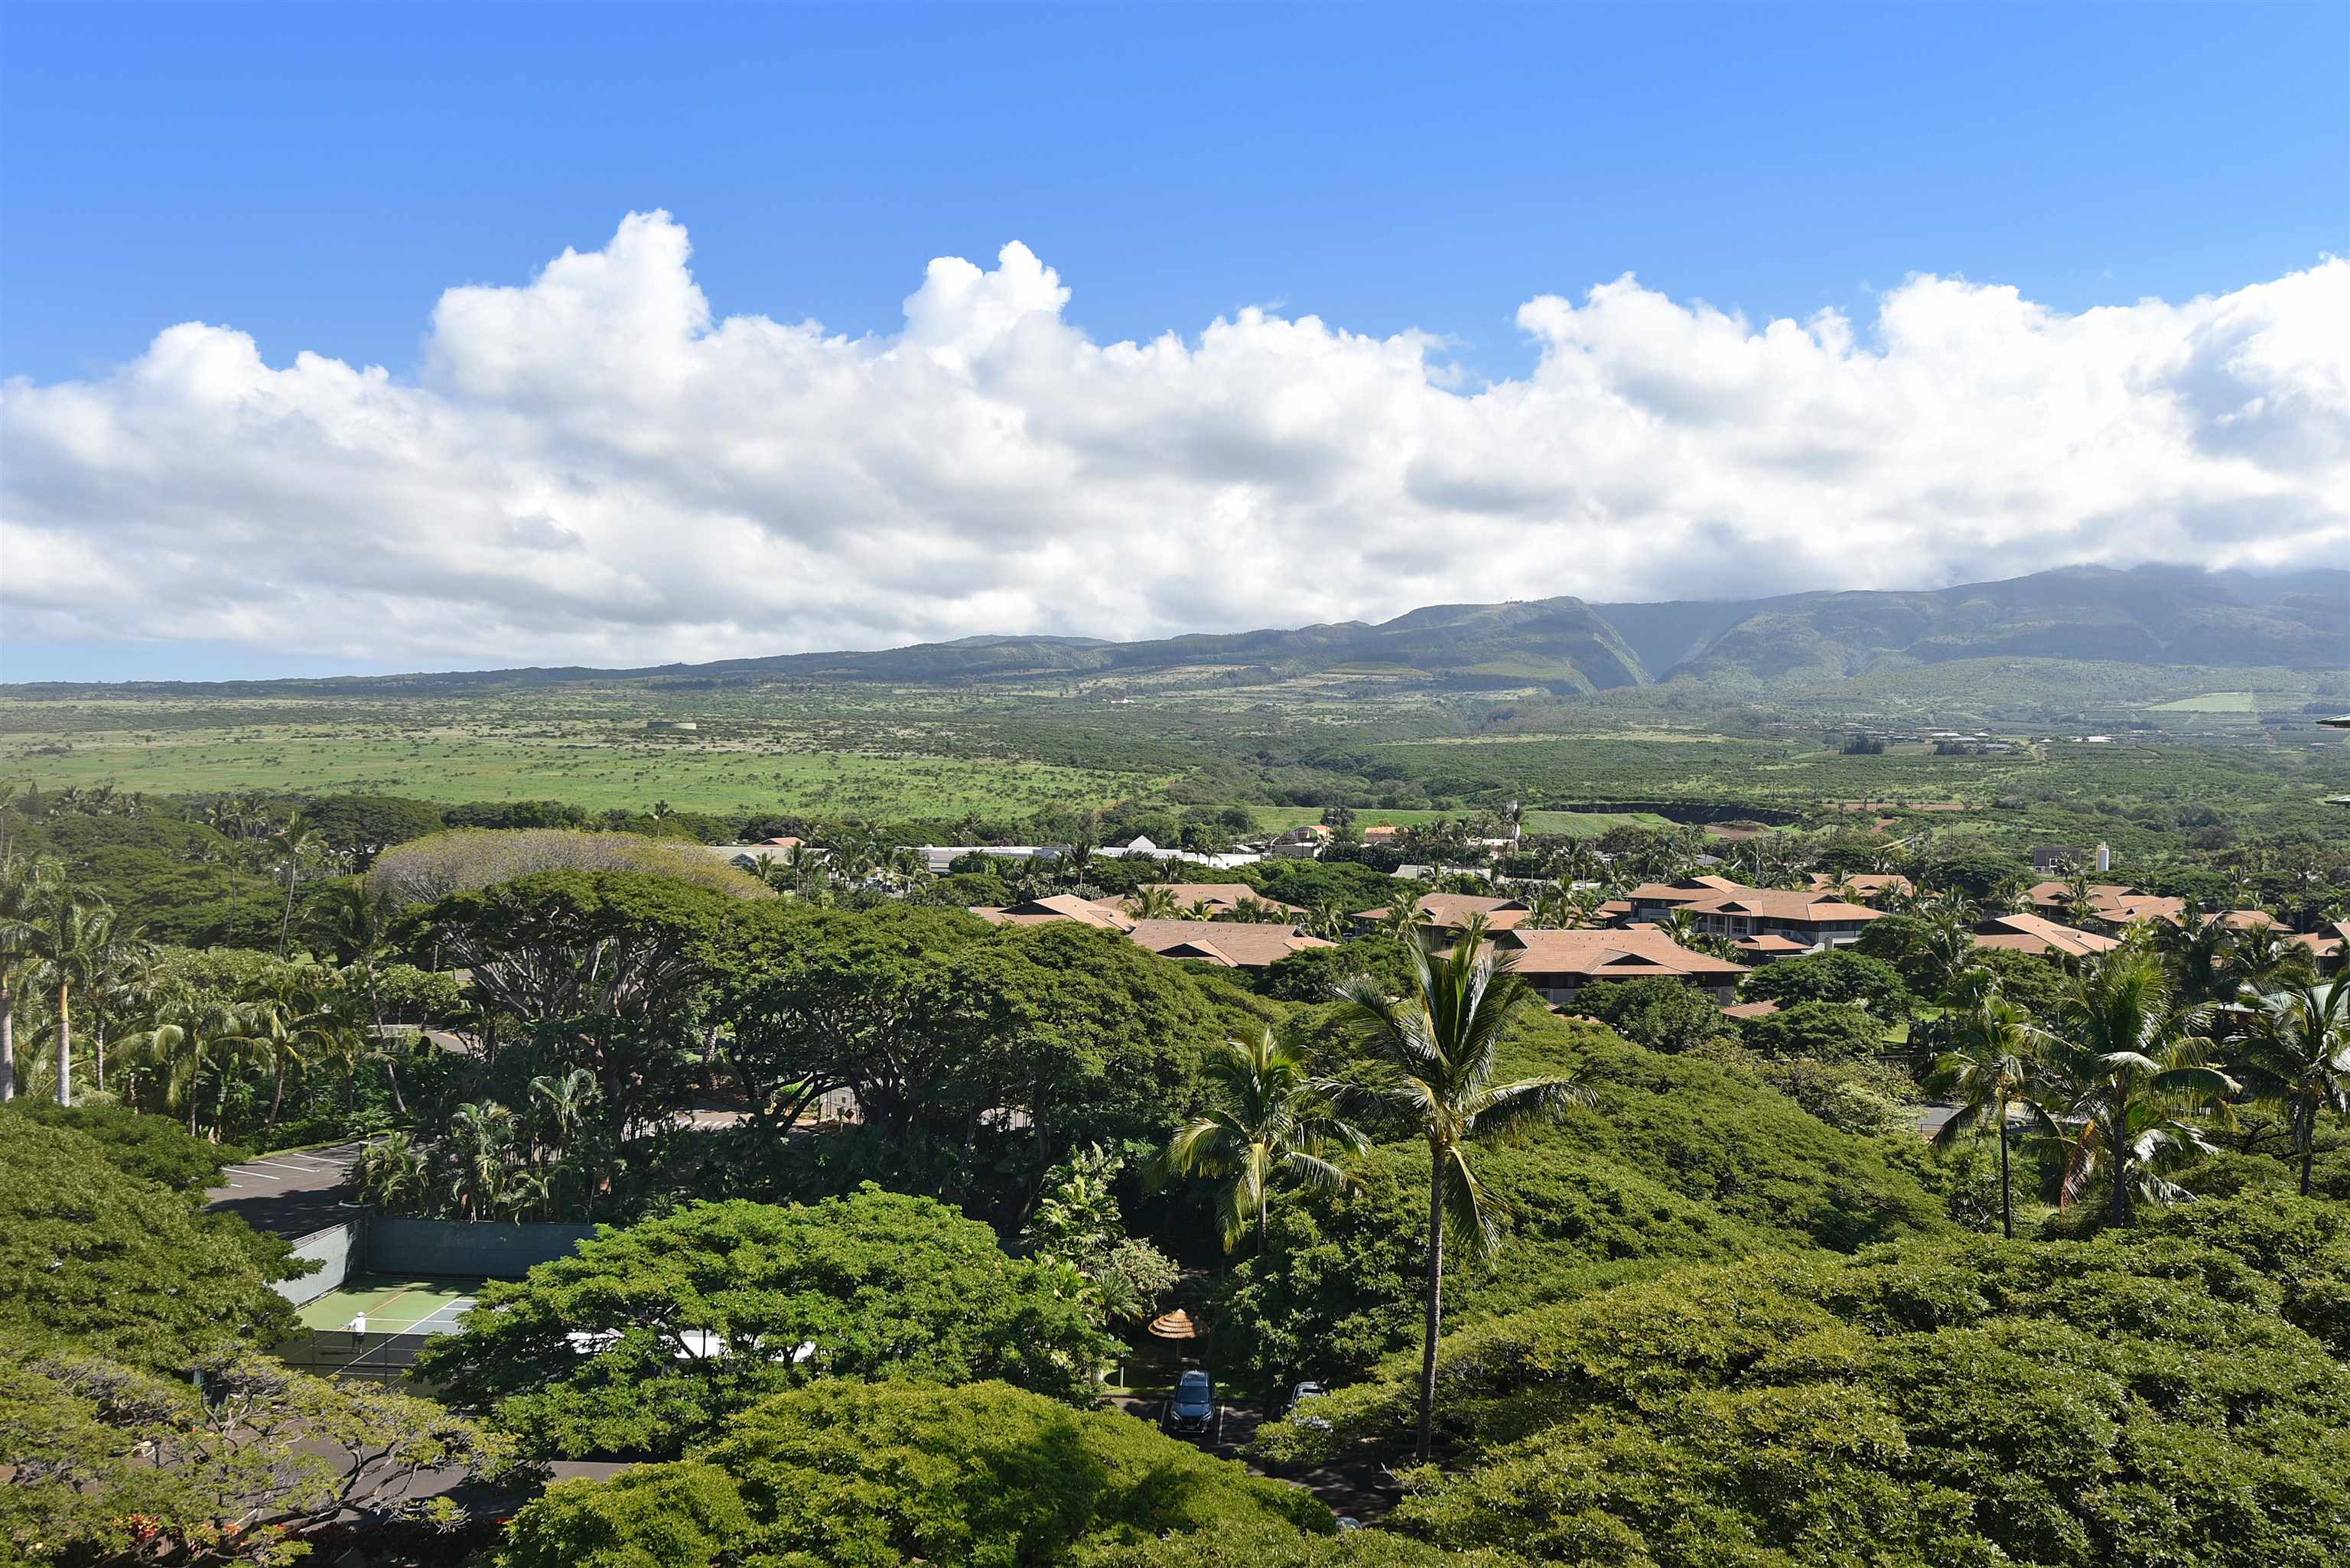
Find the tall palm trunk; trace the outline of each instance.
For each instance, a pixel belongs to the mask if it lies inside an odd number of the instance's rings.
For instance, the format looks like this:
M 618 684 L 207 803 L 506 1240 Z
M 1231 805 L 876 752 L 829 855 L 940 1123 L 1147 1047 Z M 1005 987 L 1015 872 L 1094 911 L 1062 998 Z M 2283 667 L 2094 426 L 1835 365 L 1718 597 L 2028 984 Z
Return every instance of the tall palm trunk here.
M 68 984 L 60 981 L 57 990 L 57 1088 L 58 1104 L 63 1106 L 71 1106 L 71 1049 Z
M 2303 1199 L 2312 1195 L 2312 1174 L 2314 1162 L 2315 1110 L 2314 1104 L 2305 1103 L 2297 1108 L 2296 1119 L 2306 1118 L 2296 1130 L 2300 1134 L 2301 1161 L 2299 1193 Z
M 2117 1116 L 2107 1134 L 2110 1145 L 2112 1192 L 2110 1201 L 2110 1221 L 2117 1228 L 2128 1228 L 2131 1218 L 2128 1185 L 2129 1173 L 2126 1116 Z
M 2013 1238 L 2009 1136 L 2006 1115 L 2007 1104 L 2002 1100 L 2000 1105 L 2000 1125 L 1998 1129 L 2001 1162 L 2001 1190 L 2002 1233 L 2004 1240 L 2012 1241 Z
M 296 886 L 298 877 L 298 859 L 289 857 L 287 891 L 281 920 L 281 929 L 276 953 L 279 959 L 283 960 L 288 934 Z
M 1442 1154 L 1431 1140 L 1431 1171 L 1430 1195 L 1429 1238 L 1425 1288 L 1423 1355 L 1420 1371 L 1417 1458 L 1426 1463 L 1432 1455 L 1432 1429 L 1440 1329 L 1444 1228 Z
M 14 987 L 0 980 L 0 1103 L 11 1102 L 16 1096 L 16 1065 L 14 1031 Z

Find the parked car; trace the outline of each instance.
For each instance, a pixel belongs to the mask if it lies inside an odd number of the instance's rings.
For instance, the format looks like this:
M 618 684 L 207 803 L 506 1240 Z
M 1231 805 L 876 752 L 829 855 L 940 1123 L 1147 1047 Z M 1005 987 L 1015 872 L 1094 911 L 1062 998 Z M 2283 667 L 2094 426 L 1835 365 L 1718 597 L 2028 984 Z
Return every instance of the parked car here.
M 1165 1424 L 1170 1431 L 1191 1435 L 1211 1435 L 1217 1425 L 1218 1407 L 1211 1378 L 1204 1370 L 1195 1368 L 1183 1371 L 1166 1407 Z
M 1315 1380 L 1305 1380 L 1296 1384 L 1294 1388 L 1288 1415 L 1292 1423 L 1326 1429 L 1330 1426 L 1327 1419 L 1313 1413 L 1311 1407 L 1312 1402 L 1327 1397 L 1330 1391 L 1325 1384 Z

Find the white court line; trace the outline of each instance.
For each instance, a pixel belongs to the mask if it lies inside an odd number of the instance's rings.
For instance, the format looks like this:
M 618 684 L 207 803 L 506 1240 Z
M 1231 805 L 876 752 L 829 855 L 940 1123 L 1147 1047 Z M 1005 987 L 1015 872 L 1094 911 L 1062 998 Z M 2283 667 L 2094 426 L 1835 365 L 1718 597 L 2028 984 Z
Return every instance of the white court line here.
M 310 1174 L 319 1167 L 300 1164 L 292 1159 L 274 1157 L 265 1157 L 247 1163 L 253 1166 L 276 1166 L 291 1169 L 303 1174 Z

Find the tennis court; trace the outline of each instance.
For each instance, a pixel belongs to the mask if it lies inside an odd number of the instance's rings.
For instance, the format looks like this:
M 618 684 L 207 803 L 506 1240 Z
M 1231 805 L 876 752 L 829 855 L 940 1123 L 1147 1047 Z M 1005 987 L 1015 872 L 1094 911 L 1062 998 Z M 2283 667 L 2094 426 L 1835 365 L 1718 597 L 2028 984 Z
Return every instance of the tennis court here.
M 303 1331 L 277 1348 L 276 1354 L 293 1366 L 319 1375 L 394 1381 L 407 1378 L 421 1355 L 433 1338 L 456 1333 L 459 1320 L 473 1304 L 478 1280 L 362 1275 L 296 1309 Z
M 464 1312 L 472 1307 L 477 1282 L 442 1279 L 423 1280 L 369 1275 L 360 1276 L 298 1308 L 299 1320 L 307 1329 L 346 1332 L 363 1314 L 368 1338 L 389 1334 L 454 1333 Z

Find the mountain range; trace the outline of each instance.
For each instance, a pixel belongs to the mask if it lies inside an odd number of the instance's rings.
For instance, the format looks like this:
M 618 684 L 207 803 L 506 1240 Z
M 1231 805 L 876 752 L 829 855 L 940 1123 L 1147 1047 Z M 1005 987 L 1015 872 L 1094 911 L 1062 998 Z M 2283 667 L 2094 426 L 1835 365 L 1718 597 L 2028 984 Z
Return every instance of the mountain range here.
M 1676 680 L 1726 682 L 1770 691 L 1797 691 L 1890 668 L 1999 657 L 2159 666 L 2260 666 L 2307 670 L 2350 670 L 2350 570 L 2324 570 L 2282 576 L 2150 566 L 2126 570 L 2085 566 L 1933 590 L 1813 592 L 1748 600 L 1591 603 L 1574 597 L 1421 607 L 1392 619 L 1121 642 L 1055 636 L 986 636 L 876 651 L 795 654 L 621 670 L 569 668 L 210 684 L 135 683 L 210 692 L 458 693 L 583 682 L 728 685 L 801 681 L 946 684 L 1245 670 L 1286 679 L 1328 671 L 1390 672 L 1452 686 L 1542 686 L 1562 695 Z

